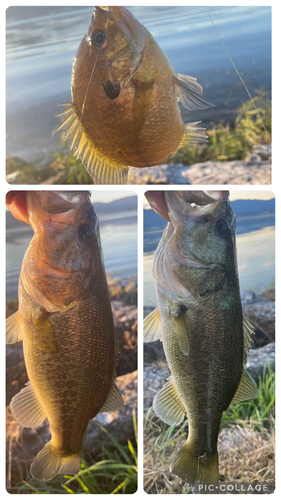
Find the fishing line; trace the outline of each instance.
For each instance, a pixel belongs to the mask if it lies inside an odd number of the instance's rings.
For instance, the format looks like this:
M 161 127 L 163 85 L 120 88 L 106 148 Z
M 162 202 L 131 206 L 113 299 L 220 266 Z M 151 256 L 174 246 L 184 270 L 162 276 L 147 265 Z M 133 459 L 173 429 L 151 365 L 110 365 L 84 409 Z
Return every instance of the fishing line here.
M 81 124 L 82 122 L 82 121 L 85 105 L 89 89 L 92 79 L 94 72 L 98 59 L 100 52 L 101 49 L 98 49 L 98 51 L 96 59 L 91 73 L 87 87 L 85 94 L 85 96 L 83 102 L 81 113 Z
M 87 87 L 85 94 L 81 111 L 81 124 L 82 122 L 82 121 L 85 105 L 89 89 L 92 79 L 94 72 L 99 56 L 101 49 L 99 47 L 96 59 L 91 73 Z M 106 31 L 108 26 L 109 20 L 109 18 L 107 18 L 106 22 L 105 31 Z
M 210 19 L 221 42 L 232 64 L 248 95 L 252 103 L 254 108 L 257 113 L 257 115 L 261 122 L 264 130 L 270 141 L 270 137 L 268 132 L 260 115 L 253 99 L 245 83 L 236 66 L 232 58 L 227 49 L 225 44 L 222 39 L 217 29 L 209 11 L 208 7 L 206 5 L 206 9 Z

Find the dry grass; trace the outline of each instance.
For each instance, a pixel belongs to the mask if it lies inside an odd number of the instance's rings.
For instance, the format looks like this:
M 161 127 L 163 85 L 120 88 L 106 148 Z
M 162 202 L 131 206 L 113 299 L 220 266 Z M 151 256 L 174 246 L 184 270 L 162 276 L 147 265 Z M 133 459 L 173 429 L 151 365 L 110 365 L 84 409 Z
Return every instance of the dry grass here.
M 238 425 L 232 426 L 228 430 L 224 430 L 221 434 L 219 440 L 220 473 L 227 482 L 237 481 L 250 482 L 256 482 L 263 481 L 274 482 L 275 477 L 274 446 L 275 439 L 274 428 L 273 420 L 270 430 L 265 429 L 261 432 L 254 431 L 254 424 L 244 427 Z
M 220 481 L 230 482 L 234 481 L 245 482 L 256 482 L 261 481 L 274 482 L 274 421 L 272 420 L 270 429 L 265 429 L 261 432 L 255 430 L 255 424 L 250 421 L 241 421 L 239 425 L 231 425 L 220 433 L 219 442 L 219 457 Z M 158 419 L 154 414 L 152 409 L 149 409 L 145 416 L 144 427 L 144 489 L 146 493 L 167 494 L 187 494 L 192 492 L 188 484 L 169 472 L 169 466 L 184 443 L 187 437 L 188 423 L 186 419 L 181 426 L 169 427 Z

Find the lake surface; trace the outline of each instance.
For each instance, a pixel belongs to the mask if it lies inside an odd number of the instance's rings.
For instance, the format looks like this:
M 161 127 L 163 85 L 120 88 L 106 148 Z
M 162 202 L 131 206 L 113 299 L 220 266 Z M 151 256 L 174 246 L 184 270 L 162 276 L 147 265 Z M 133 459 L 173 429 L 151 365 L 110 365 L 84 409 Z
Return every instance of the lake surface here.
M 104 259 L 105 267 L 111 278 L 116 277 L 128 277 L 137 275 L 137 211 L 131 211 L 128 217 L 128 212 L 100 215 L 100 230 Z M 7 228 L 6 237 L 6 293 L 7 301 L 13 301 L 17 296 L 18 281 L 23 257 L 26 250 L 34 234 L 30 226 L 18 223 L 18 227 Z
M 275 223 L 274 214 L 270 213 L 262 213 L 260 214 L 250 214 L 237 217 L 237 235 L 236 239 L 239 278 L 241 294 L 250 289 L 256 293 L 261 293 L 271 286 L 275 284 Z M 154 252 L 150 251 L 144 253 L 144 306 L 156 307 L 156 295 L 155 282 L 152 275 L 152 271 Z M 146 248 L 153 248 L 158 242 L 164 230 L 155 228 L 147 233 L 144 228 L 144 236 L 146 243 Z
M 55 116 L 61 111 L 59 104 L 71 100 L 70 83 L 73 58 L 90 22 L 93 9 L 89 7 L 8 7 L 7 15 L 7 155 L 16 155 L 27 161 L 33 160 L 44 162 L 50 153 L 60 148 L 61 136 L 55 131 L 60 122 Z M 225 51 L 212 23 L 205 7 L 135 7 L 128 7 L 134 15 L 152 34 L 170 59 L 176 71 L 196 77 L 204 89 L 205 96 L 220 107 L 184 114 L 184 121 L 194 121 L 201 120 L 206 127 L 211 121 L 216 123 L 223 119 L 228 122 L 234 121 L 236 109 L 244 102 L 248 100 L 248 96 Z M 250 91 L 254 96 L 256 89 L 262 88 L 267 91 L 271 92 L 271 7 L 207 7 L 221 37 Z

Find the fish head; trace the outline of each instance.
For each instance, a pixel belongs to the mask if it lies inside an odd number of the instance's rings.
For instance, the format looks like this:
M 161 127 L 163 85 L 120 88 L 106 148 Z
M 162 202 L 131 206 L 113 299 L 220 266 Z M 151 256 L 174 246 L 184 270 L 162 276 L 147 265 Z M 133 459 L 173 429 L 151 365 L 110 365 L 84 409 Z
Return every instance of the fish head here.
M 204 192 L 166 192 L 165 197 L 169 212 L 170 222 L 166 230 L 165 257 L 165 266 L 169 269 L 170 281 L 174 280 L 173 293 L 177 290 L 182 298 L 190 294 L 197 300 L 203 300 L 226 285 L 230 279 L 237 279 L 237 268 L 235 238 L 235 230 L 236 226 L 235 217 L 228 198 L 228 192 L 224 191 Z
M 90 192 L 58 191 L 35 191 L 27 193 L 27 204 L 30 221 L 35 234 L 28 251 L 28 257 L 24 261 L 22 275 L 25 287 L 33 297 L 40 297 L 40 304 L 50 310 L 50 306 L 56 309 L 61 310 L 79 301 L 100 267 L 103 267 L 98 218 L 90 201 Z
M 79 92 L 86 95 L 89 86 L 95 79 L 95 85 L 98 83 L 102 84 L 105 95 L 110 99 L 115 99 L 119 94 L 121 90 L 131 79 L 141 60 L 145 44 L 145 31 L 143 27 L 125 7 L 119 7 L 112 6 L 108 7 L 95 7 L 89 28 L 81 43 L 74 60 L 71 85 L 73 97 L 77 94 L 79 86 Z

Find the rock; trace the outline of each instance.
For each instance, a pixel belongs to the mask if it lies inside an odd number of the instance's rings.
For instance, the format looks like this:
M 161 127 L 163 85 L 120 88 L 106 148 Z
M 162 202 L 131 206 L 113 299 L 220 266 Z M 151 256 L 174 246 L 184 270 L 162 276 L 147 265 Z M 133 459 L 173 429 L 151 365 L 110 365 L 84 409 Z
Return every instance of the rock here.
M 220 432 L 218 442 L 218 452 L 221 453 L 230 449 L 234 449 L 243 446 L 245 441 L 245 437 L 248 437 L 248 433 L 249 433 L 248 429 L 246 430 L 241 427 L 237 425 L 237 426 L 233 427 L 229 429 L 224 429 Z M 252 437 L 258 438 L 260 432 L 256 431 L 251 430 Z M 251 440 L 253 441 L 249 441 L 252 450 L 254 448 L 254 439 Z
M 123 375 L 137 369 L 137 310 L 136 306 L 128 306 L 119 301 L 111 301 L 114 318 L 114 322 L 119 340 L 119 349 L 120 349 L 117 368 L 117 375 Z
M 152 406 L 153 401 L 154 397 L 157 393 L 163 386 L 166 382 L 170 374 L 166 364 L 160 362 L 154 363 L 149 365 L 144 363 L 143 378 L 143 392 L 144 408 L 148 408 Z
M 247 370 L 254 379 L 258 381 L 260 376 L 263 376 L 264 372 L 267 373 L 269 369 L 273 371 L 275 370 L 275 343 L 273 342 L 262 347 L 258 349 L 253 349 L 249 351 L 247 358 L 247 367 L 246 365 Z
M 129 169 L 128 184 L 177 184 L 181 185 L 214 184 L 219 184 L 223 185 L 228 184 L 238 185 L 245 184 L 271 184 L 271 173 L 272 169 L 271 158 L 271 145 L 256 145 L 245 160 L 238 160 L 222 162 L 218 161 L 209 161 L 197 163 L 191 166 L 179 164 L 165 164 L 141 169 L 132 167 Z
M 87 429 L 83 443 L 83 453 L 86 454 L 98 455 L 101 451 L 103 446 L 112 444 L 107 436 L 97 423 L 101 424 L 115 439 L 119 443 L 123 444 L 127 442 L 127 440 L 134 441 L 135 439 L 132 414 L 133 410 L 137 408 L 137 371 L 117 378 L 116 383 L 123 397 L 125 408 L 125 412 L 118 411 L 114 412 L 98 414 L 94 420 L 90 421 L 89 425 Z
M 154 361 L 160 360 L 164 360 L 165 359 L 165 355 L 162 342 L 159 340 L 155 342 L 145 343 L 144 346 L 144 362 L 146 363 L 150 363 Z
M 190 184 L 184 176 L 183 178 L 183 174 L 189 167 L 178 164 L 163 164 L 158 166 L 152 167 L 142 168 L 138 168 L 130 167 L 129 172 L 127 184 L 179 184 L 177 185 L 186 184 Z
M 108 284 L 110 296 L 110 300 L 116 300 L 121 301 L 128 305 L 133 305 L 137 306 L 137 278 L 135 275 L 134 277 L 124 278 L 116 278 L 112 280 L 108 276 Z
M 257 295 L 253 292 L 249 291 L 242 294 L 241 298 L 243 310 L 243 313 L 246 317 L 254 326 L 256 331 L 255 336 L 255 346 L 260 347 L 274 341 L 275 339 L 275 300 L 270 300 L 265 294 L 261 295 Z M 267 292 L 266 295 L 271 296 Z

